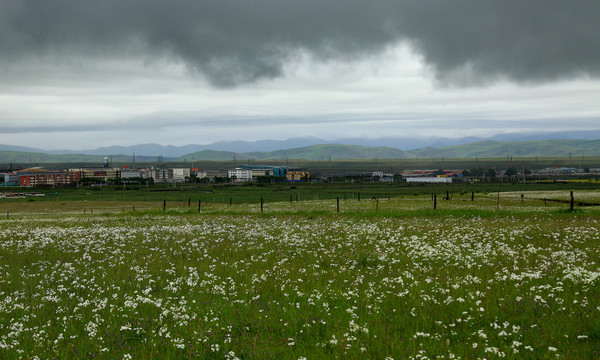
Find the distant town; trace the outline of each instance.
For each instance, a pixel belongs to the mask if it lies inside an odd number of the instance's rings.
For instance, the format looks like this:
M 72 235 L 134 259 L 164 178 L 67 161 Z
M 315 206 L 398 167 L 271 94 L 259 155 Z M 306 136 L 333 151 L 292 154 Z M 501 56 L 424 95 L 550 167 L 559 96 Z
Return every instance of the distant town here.
M 101 167 L 83 167 L 58 170 L 35 167 L 5 172 L 0 172 L 0 187 L 22 187 L 26 188 L 37 187 L 82 186 L 103 186 L 115 184 L 194 183 L 266 183 L 285 182 L 362 181 L 422 183 L 483 182 L 537 180 L 568 181 L 573 178 L 593 177 L 600 174 L 600 168 L 551 167 L 535 170 L 509 168 L 503 169 L 418 169 L 404 170 L 399 173 L 391 173 L 378 170 L 363 172 L 347 172 L 311 174 L 310 169 L 267 165 L 240 165 L 230 169 L 214 170 L 206 170 L 195 167 L 182 167 L 152 166 L 148 168 L 112 167 L 106 157 Z

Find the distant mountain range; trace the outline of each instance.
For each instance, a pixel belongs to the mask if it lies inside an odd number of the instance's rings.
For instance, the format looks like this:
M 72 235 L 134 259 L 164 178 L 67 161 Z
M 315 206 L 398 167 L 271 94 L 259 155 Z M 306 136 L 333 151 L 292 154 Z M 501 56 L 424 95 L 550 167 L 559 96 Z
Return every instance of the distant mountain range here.
M 337 144 L 321 144 L 281 150 L 269 151 L 239 152 L 206 149 L 173 157 L 136 155 L 134 159 L 138 162 L 147 162 L 170 161 L 189 162 L 205 160 L 215 161 L 242 160 L 278 160 L 295 159 L 318 160 L 367 159 L 439 158 L 465 158 L 524 157 L 561 157 L 600 156 L 600 140 L 582 140 L 554 139 L 548 140 L 514 141 L 501 141 L 487 140 L 442 147 L 428 147 L 407 151 L 392 147 Z M 0 145 L 0 163 L 65 163 L 72 162 L 101 164 L 105 155 L 71 154 L 52 154 L 41 152 L 25 151 L 1 151 L 8 147 Z M 133 155 L 117 154 L 109 155 L 110 162 L 125 163 L 133 163 Z M 140 145 L 135 149 L 143 149 L 144 145 Z M 129 149 L 131 147 L 124 147 L 120 150 Z M 28 148 L 17 147 L 21 150 Z
M 153 157 L 163 156 L 165 160 L 169 158 L 179 158 L 190 154 L 208 150 L 219 152 L 230 152 L 239 154 L 250 153 L 260 153 L 303 148 L 315 145 L 333 144 L 348 145 L 357 145 L 369 147 L 386 147 L 411 152 L 420 151 L 426 148 L 443 148 L 480 142 L 487 140 L 506 142 L 546 140 L 591 140 L 600 139 L 600 130 L 598 131 L 582 131 L 535 133 L 513 133 L 501 134 L 486 138 L 476 137 L 449 138 L 439 137 L 420 138 L 412 137 L 388 137 L 372 139 L 366 138 L 345 138 L 333 140 L 328 140 L 316 137 L 298 137 L 285 140 L 237 141 L 225 141 L 202 145 L 192 144 L 181 146 L 150 144 L 144 144 L 129 146 L 117 146 L 105 147 L 89 150 L 45 150 L 22 146 L 0 145 L 0 151 L 10 151 L 66 155 L 97 155 L 106 156 L 127 155 L 130 160 L 134 153 L 136 158 Z M 222 153 L 218 156 L 227 156 Z M 211 154 L 217 156 L 215 152 Z M 319 158 L 323 154 L 318 154 Z
M 6 164 L 10 163 L 25 164 L 52 163 L 93 163 L 102 164 L 105 156 L 99 155 L 71 154 L 49 154 L 41 152 L 13 151 L 0 151 L 0 164 Z M 122 155 L 112 155 L 108 156 L 111 162 L 132 163 L 132 156 L 120 154 Z M 136 157 L 136 161 L 141 162 L 154 162 L 158 161 L 158 157 L 154 156 L 149 157 L 147 156 Z M 176 160 L 174 158 L 169 160 Z M 167 162 L 169 159 L 165 159 Z
M 198 160 L 232 160 L 234 157 L 238 160 L 254 159 L 252 160 L 283 159 L 329 160 L 352 159 L 371 159 L 375 158 L 384 159 L 394 159 L 414 157 L 409 153 L 401 150 L 388 147 L 372 147 L 356 145 L 330 144 L 321 144 L 304 147 L 266 152 L 255 152 L 239 153 L 219 151 L 206 150 L 186 155 L 179 159 L 181 161 L 185 160 L 189 161 Z

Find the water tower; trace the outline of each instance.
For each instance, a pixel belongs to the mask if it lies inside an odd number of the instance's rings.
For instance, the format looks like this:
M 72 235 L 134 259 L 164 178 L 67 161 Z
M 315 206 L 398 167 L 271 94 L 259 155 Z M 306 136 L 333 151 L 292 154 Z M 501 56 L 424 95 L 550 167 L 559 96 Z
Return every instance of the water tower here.
M 108 168 L 109 166 L 109 162 L 108 157 L 104 157 L 104 159 L 103 164 L 104 168 Z

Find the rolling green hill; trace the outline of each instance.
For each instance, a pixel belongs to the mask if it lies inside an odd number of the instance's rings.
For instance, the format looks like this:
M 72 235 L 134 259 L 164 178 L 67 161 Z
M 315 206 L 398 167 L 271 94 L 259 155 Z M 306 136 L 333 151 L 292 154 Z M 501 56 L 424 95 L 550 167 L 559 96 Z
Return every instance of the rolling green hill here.
M 192 153 L 183 156 L 178 159 L 180 161 L 186 160 L 187 161 L 201 160 L 218 161 L 223 161 L 232 160 L 234 157 L 239 160 L 244 160 L 249 158 L 244 154 L 240 154 L 233 152 L 225 151 L 205 150 Z
M 352 145 L 330 144 L 323 144 L 291 149 L 273 151 L 271 152 L 258 152 L 238 153 L 222 151 L 205 150 L 185 155 L 179 159 L 180 161 L 203 160 L 222 161 L 227 160 L 231 160 L 235 157 L 238 160 L 247 160 L 245 159 L 260 160 L 302 159 L 309 160 L 327 160 L 331 158 L 332 160 L 349 159 L 394 159 L 412 157 L 410 154 L 404 151 L 387 147 L 373 147 Z
M 86 163 L 95 164 L 100 167 L 103 164 L 104 156 L 98 155 L 70 154 L 48 154 L 40 152 L 1 151 L 0 152 L 0 163 L 6 164 L 11 163 L 29 164 L 48 163 Z M 128 163 L 132 162 L 132 156 L 119 154 L 121 155 L 110 155 L 111 162 L 123 162 Z M 142 162 L 147 161 L 156 161 L 158 157 L 136 156 L 136 161 Z M 162 159 L 167 161 L 170 159 Z
M 162 161 L 227 161 L 235 159 L 240 160 L 272 160 L 301 159 L 309 161 L 332 160 L 349 160 L 429 158 L 496 158 L 517 157 L 559 157 L 566 158 L 570 155 L 574 158 L 600 156 L 600 140 L 547 140 L 507 142 L 487 140 L 468 144 L 437 148 L 426 148 L 409 151 L 405 151 L 389 147 L 374 147 L 353 145 L 331 144 L 316 145 L 291 149 L 268 152 L 258 152 L 238 153 L 226 151 L 205 150 L 188 154 L 177 159 L 163 157 Z M 102 164 L 104 156 L 98 155 L 68 154 L 49 154 L 38 152 L 0 151 L 0 164 L 16 163 L 25 164 L 54 163 L 76 163 Z M 110 155 L 112 163 L 132 163 L 132 157 L 128 155 Z M 153 162 L 158 161 L 156 156 L 143 156 L 137 155 L 136 162 Z
M 429 148 L 413 150 L 412 153 L 419 157 L 426 158 L 472 158 L 476 157 L 483 158 L 490 158 L 511 156 L 518 157 L 568 157 L 570 153 L 573 157 L 590 156 L 600 156 L 600 140 L 548 140 L 528 141 L 506 142 L 489 140 L 461 145 L 439 148 Z
M 86 162 L 102 164 L 104 157 L 96 155 L 68 154 L 51 154 L 32 152 L 6 151 L 2 151 L 0 154 L 0 163 L 7 163 L 11 162 L 18 163 L 44 163 L 75 162 Z
M 347 159 L 394 159 L 412 157 L 409 153 L 401 150 L 388 147 L 373 147 L 353 145 L 329 144 L 325 144 L 270 152 L 260 152 L 244 153 L 244 155 L 252 159 L 295 159 L 318 160 L 326 160 L 330 159 L 334 160 Z

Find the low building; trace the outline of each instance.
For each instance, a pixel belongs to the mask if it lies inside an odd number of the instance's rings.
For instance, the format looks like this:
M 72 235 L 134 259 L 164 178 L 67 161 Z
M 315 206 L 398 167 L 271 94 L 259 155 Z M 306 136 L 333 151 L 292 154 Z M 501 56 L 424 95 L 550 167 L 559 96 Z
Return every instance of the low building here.
M 53 171 L 40 168 L 31 168 L 15 172 L 18 174 L 18 182 L 20 187 L 50 186 L 59 186 L 71 184 L 74 180 L 74 173 L 67 171 Z
M 206 174 L 205 177 L 207 178 L 211 181 L 214 181 L 215 178 L 227 178 L 228 176 L 228 171 L 224 170 L 206 170 L 202 172 Z
M 198 168 L 191 168 L 190 171 L 190 176 L 194 176 L 198 179 L 203 179 L 208 177 L 208 175 L 206 171 L 201 170 Z
M 376 171 L 372 172 L 372 178 L 377 178 L 379 182 L 394 182 L 394 174 L 392 173 L 386 173 L 382 171 Z
M 545 168 L 540 170 L 539 172 L 540 174 L 549 175 L 572 175 L 577 173 L 576 169 L 574 168 L 560 167 L 548 167 L 550 168 Z
M 263 177 L 285 177 L 285 169 L 280 167 L 268 166 L 263 166 L 245 165 L 234 168 L 228 171 L 228 178 L 235 178 L 235 182 L 245 182 L 256 181 Z
M 280 177 L 282 178 L 286 176 L 286 172 L 287 170 L 285 167 L 281 166 L 259 165 L 241 165 L 235 168 L 244 169 L 250 169 L 260 171 L 266 171 L 268 170 L 272 172 L 272 174 L 266 176 L 271 176 Z
M 406 178 L 406 183 L 452 183 L 452 177 L 410 177 Z
M 152 168 L 149 172 L 150 178 L 152 178 L 155 183 L 161 183 L 172 182 L 173 180 L 173 169 L 167 168 Z
M 146 175 L 144 170 L 136 169 L 125 169 L 125 168 L 121 170 L 121 178 L 123 179 L 140 178 L 144 178 L 144 175 Z
M 442 170 L 446 176 L 451 177 L 462 177 L 463 171 L 464 170 L 456 169 L 444 169 L 446 170 Z
M 121 178 L 121 168 L 76 168 L 74 169 L 70 169 L 68 170 L 74 177 L 73 181 L 78 181 L 84 178 L 94 178 L 106 181 L 110 179 L 114 179 Z
M 440 170 L 436 169 L 416 169 L 414 170 L 406 170 L 401 173 L 403 177 L 424 176 L 433 176 L 437 174 Z
M 208 178 L 208 174 L 207 171 L 203 171 L 197 170 L 196 171 L 192 171 L 192 173 L 190 173 L 198 179 L 203 179 Z
M 303 179 L 308 179 L 310 176 L 310 172 L 306 169 L 288 169 L 286 173 L 286 179 L 289 181 L 300 181 Z
M 274 176 L 274 170 L 271 168 L 260 168 L 258 169 L 253 169 L 251 170 L 251 174 L 252 180 L 256 180 L 259 177 L 265 177 Z

